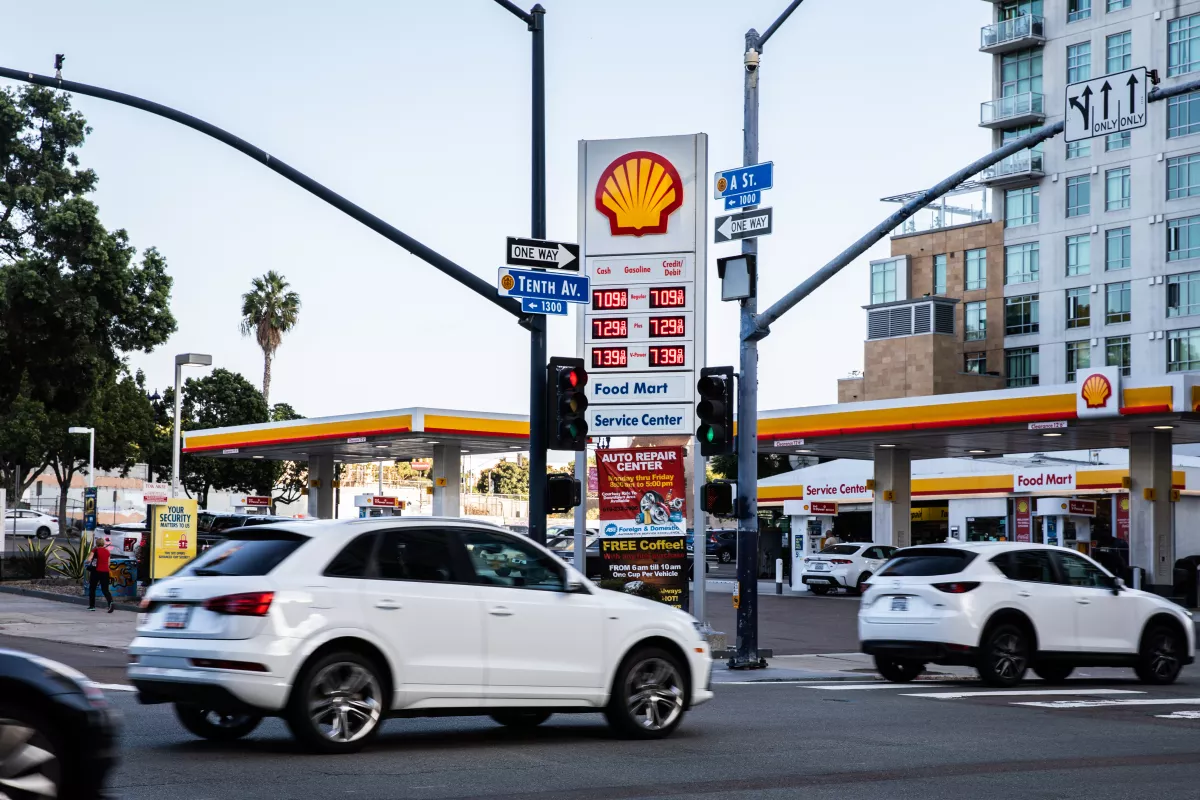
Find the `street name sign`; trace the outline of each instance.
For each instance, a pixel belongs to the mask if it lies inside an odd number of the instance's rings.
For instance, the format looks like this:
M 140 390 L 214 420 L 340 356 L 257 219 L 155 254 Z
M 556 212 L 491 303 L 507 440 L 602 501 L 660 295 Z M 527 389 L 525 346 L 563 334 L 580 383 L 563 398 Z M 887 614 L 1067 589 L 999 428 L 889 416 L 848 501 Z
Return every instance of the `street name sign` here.
M 724 198 L 724 204 L 725 210 L 736 210 L 736 209 L 759 205 L 761 198 L 761 193 L 757 191 L 745 193 L 746 194 L 735 195 Z
M 754 210 L 731 215 L 719 216 L 715 219 L 714 230 L 715 243 L 719 243 L 768 235 L 772 234 L 773 218 L 773 208 L 761 208 Z
M 509 266 L 567 270 L 576 272 L 580 271 L 579 252 L 579 245 L 573 244 L 528 238 L 506 237 L 506 258 L 505 263 Z
M 567 303 L 561 300 L 550 300 L 521 297 L 523 311 L 530 313 L 534 313 L 561 316 L 566 316 L 568 313 L 568 307 Z
M 715 173 L 714 180 L 714 199 L 723 199 L 733 196 L 760 192 L 773 187 L 773 162 L 765 162 L 759 164 L 726 170 Z
M 588 277 L 561 273 L 552 273 L 503 267 L 498 270 L 498 293 L 503 296 L 547 300 L 557 300 L 582 304 L 590 302 L 589 288 L 590 284 Z
M 1142 67 L 1068 85 L 1066 93 L 1065 126 L 1065 139 L 1069 142 L 1080 141 L 1143 127 L 1147 124 L 1147 70 Z

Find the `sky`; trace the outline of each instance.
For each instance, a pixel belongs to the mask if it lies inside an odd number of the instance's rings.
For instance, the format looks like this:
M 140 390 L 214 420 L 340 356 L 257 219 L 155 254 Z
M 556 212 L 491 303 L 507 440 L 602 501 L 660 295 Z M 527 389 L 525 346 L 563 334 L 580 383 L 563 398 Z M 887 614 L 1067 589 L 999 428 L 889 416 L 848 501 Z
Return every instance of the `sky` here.
M 491 0 L 375 0 L 164 3 L 159 0 L 59 0 L 34 4 L 3 0 L 3 66 L 51 75 L 54 53 L 66 53 L 64 77 L 148 98 L 192 114 L 245 138 L 494 284 L 506 236 L 530 233 L 530 36 L 522 23 Z M 178 332 L 154 352 L 130 354 L 130 367 L 145 371 L 150 388 L 170 385 L 175 353 L 201 352 L 261 385 L 262 351 L 238 330 L 241 295 L 254 277 L 273 269 L 285 275 L 304 303 L 296 329 L 285 338 L 273 367 L 271 397 L 309 417 L 418 406 L 528 413 L 528 334 L 510 315 L 249 158 L 190 129 L 124 106 L 76 97 L 93 130 L 80 156 L 100 176 L 95 198 L 106 226 L 126 229 L 137 248 L 157 247 L 168 260 Z M 895 210 L 878 198 L 927 187 L 988 151 L 990 139 L 977 125 L 979 103 L 990 97 L 990 59 L 976 50 L 991 5 L 953 0 L 806 0 L 766 45 L 760 72 L 760 158 L 775 163 L 775 185 L 763 202 L 775 208 L 774 234 L 759 241 L 759 306 L 765 308 Z M 750 26 L 763 31 L 787 5 L 786 0 L 541 0 L 546 10 L 548 238 L 576 242 L 577 140 L 707 132 L 712 171 L 741 165 L 743 36 Z M 777 322 L 760 346 L 760 410 L 836 403 L 836 380 L 862 367 L 868 260 L 889 255 L 886 239 Z M 737 364 L 737 303 L 721 303 L 714 289 L 709 301 L 709 365 Z M 575 355 L 575 321 L 550 318 L 549 355 Z M 731 244 L 709 246 L 710 276 L 718 257 L 738 252 Z

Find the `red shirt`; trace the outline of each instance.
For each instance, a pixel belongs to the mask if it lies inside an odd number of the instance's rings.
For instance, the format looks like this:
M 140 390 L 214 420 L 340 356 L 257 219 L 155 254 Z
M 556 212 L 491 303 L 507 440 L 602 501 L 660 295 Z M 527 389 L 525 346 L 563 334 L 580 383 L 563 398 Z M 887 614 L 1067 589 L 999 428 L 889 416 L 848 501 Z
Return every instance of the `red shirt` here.
M 110 551 L 108 547 L 104 546 L 100 546 L 95 549 L 96 568 L 98 572 L 107 573 L 109 570 L 110 556 Z

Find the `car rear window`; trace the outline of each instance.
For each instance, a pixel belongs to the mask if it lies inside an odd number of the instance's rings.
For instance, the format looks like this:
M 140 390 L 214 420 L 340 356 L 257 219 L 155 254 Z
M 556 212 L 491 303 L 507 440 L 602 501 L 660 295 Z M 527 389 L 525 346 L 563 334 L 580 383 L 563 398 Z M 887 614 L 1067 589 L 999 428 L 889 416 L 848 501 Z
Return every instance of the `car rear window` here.
M 852 555 L 858 552 L 861 546 L 860 545 L 840 544 L 838 545 L 832 545 L 820 551 L 820 554 L 843 555 Z
M 234 529 L 230 537 L 219 542 L 193 560 L 176 574 L 199 576 L 263 576 L 268 574 L 310 539 L 288 531 L 256 527 Z
M 977 553 L 961 550 L 944 548 L 920 548 L 897 550 L 885 567 L 879 574 L 883 576 L 930 576 L 949 575 L 959 573 L 976 557 Z

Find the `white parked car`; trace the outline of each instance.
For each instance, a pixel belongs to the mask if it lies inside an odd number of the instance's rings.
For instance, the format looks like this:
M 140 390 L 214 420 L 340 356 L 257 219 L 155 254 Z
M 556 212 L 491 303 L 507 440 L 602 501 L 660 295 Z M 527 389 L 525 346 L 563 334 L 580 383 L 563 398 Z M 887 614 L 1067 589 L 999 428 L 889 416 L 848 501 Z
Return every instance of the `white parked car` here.
M 232 529 L 230 536 L 148 591 L 130 653 L 129 677 L 145 703 L 173 703 L 181 723 L 196 736 L 227 741 L 250 733 L 264 716 L 282 716 L 298 739 L 318 752 L 350 752 L 368 744 L 386 716 L 485 715 L 509 727 L 535 727 L 555 713 L 603 712 L 614 729 L 628 737 L 648 739 L 669 736 L 691 706 L 711 700 L 711 655 L 692 616 L 660 603 L 600 589 L 528 538 L 491 526 L 457 519 L 379 518 L 282 524 Z
M 980 542 L 931 545 L 901 549 L 869 583 L 860 605 L 858 624 L 862 651 L 874 655 L 877 668 L 886 679 L 899 682 L 915 679 L 927 663 L 974 666 L 987 684 L 1008 687 L 1020 682 L 1028 668 L 1047 681 L 1062 681 L 1078 666 L 1125 666 L 1134 668 L 1141 681 L 1159 685 L 1173 682 L 1184 665 L 1194 663 L 1195 633 L 1191 616 L 1181 607 L 1154 594 L 1128 588 L 1090 558 L 1067 548 L 1033 544 Z
M 869 543 L 841 543 L 828 546 L 817 554 L 803 558 L 801 580 L 815 594 L 823 595 L 839 588 L 844 588 L 850 591 L 858 591 L 892 555 L 897 548 Z
M 35 536 L 40 539 L 45 539 L 57 534 L 59 527 L 59 518 L 36 510 L 16 509 L 10 509 L 5 513 L 4 522 L 4 531 L 6 535 Z

